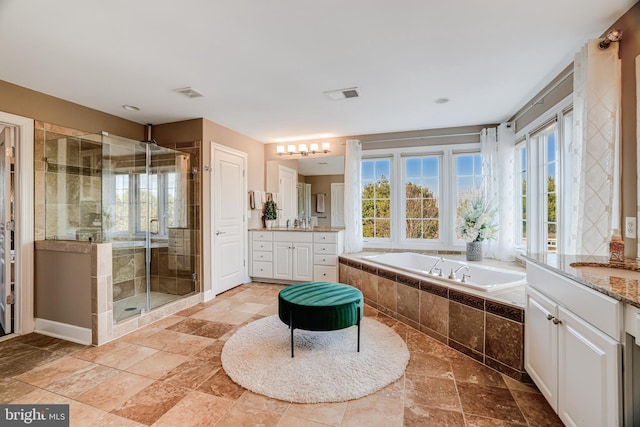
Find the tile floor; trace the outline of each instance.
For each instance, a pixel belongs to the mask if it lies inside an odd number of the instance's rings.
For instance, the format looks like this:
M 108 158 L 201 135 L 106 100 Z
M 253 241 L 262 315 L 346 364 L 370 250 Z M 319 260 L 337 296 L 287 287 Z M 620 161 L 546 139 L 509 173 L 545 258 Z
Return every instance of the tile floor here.
M 368 426 L 547 426 L 562 425 L 544 399 L 534 387 L 519 383 L 492 370 L 422 334 L 368 307 L 364 313 L 394 328 L 406 341 L 411 353 L 411 360 L 404 376 L 394 383 L 373 394 L 357 400 L 328 404 L 292 404 L 251 393 L 232 382 L 221 368 L 220 355 L 224 343 L 239 327 L 260 317 L 277 313 L 277 294 L 282 286 L 252 283 L 234 289 L 205 304 L 199 304 L 100 347 L 87 347 L 36 334 L 30 334 L 0 343 L 0 403 L 70 403 L 71 426 L 233 426 Z

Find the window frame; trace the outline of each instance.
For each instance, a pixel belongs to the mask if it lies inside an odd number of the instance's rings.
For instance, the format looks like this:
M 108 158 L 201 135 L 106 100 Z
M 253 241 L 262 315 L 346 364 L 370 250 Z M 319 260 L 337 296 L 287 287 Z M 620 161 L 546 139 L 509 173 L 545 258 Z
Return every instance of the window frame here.
M 393 219 L 395 214 L 394 211 L 394 192 L 395 194 L 394 185 L 394 161 L 393 156 L 386 155 L 372 156 L 365 156 L 363 155 L 361 159 L 361 166 L 363 161 L 389 160 L 389 168 L 390 198 L 390 238 L 382 237 L 363 237 L 363 242 L 369 242 L 377 247 L 388 247 L 391 243 L 394 236 Z M 362 171 L 361 174 L 361 196 L 364 185 L 362 178 Z M 362 217 L 360 221 L 364 221 Z M 374 179 L 375 177 L 375 171 L 374 173 Z

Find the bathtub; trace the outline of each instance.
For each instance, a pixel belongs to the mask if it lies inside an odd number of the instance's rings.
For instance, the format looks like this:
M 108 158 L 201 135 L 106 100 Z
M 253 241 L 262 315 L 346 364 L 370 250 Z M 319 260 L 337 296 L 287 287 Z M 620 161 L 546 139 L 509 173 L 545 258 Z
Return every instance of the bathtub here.
M 363 256 L 362 260 L 419 275 L 423 277 L 470 288 L 480 291 L 489 292 L 526 284 L 526 273 L 467 263 L 448 259 L 438 262 L 437 267 L 442 269 L 442 277 L 437 271 L 429 275 L 429 271 L 440 258 L 439 256 L 431 256 L 408 252 L 403 253 L 386 253 L 378 255 Z M 456 280 L 449 278 L 450 272 L 462 267 L 458 272 Z M 467 275 L 465 283 L 462 281 L 463 273 Z M 467 271 L 464 267 L 469 267 Z

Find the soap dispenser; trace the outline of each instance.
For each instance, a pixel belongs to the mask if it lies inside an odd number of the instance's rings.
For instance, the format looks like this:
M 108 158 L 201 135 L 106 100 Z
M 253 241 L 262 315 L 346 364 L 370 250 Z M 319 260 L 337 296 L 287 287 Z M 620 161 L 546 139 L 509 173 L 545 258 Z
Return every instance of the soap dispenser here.
M 624 249 L 624 242 L 622 238 L 620 229 L 614 229 L 610 240 L 609 247 L 609 259 L 610 263 L 616 263 L 620 264 L 625 262 Z

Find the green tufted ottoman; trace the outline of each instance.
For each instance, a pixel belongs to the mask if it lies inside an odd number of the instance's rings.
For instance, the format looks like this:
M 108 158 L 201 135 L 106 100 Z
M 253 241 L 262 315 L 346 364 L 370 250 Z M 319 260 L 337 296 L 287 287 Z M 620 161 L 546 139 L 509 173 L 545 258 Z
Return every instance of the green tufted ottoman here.
M 279 294 L 279 318 L 291 328 L 291 357 L 294 357 L 294 344 L 293 337 L 295 328 L 313 331 L 329 331 L 343 329 L 354 325 L 358 326 L 357 350 L 359 353 L 360 343 L 360 321 L 363 315 L 363 296 L 361 291 L 349 285 L 329 282 L 310 282 L 291 285 L 281 290 Z

